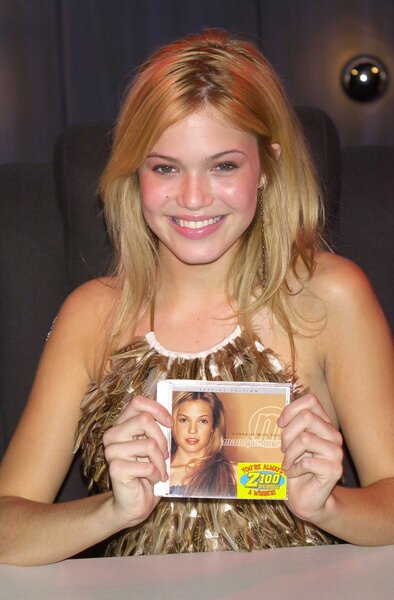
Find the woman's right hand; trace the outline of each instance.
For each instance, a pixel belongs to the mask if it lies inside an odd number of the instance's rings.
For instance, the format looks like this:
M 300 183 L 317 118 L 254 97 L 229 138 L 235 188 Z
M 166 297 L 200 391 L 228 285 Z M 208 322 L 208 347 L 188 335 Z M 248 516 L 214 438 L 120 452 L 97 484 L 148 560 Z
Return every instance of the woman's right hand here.
M 154 496 L 153 489 L 154 484 L 168 479 L 165 461 L 168 456 L 168 450 L 167 441 L 159 425 L 171 427 L 173 423 L 171 416 L 165 408 L 155 401 L 142 396 L 135 396 L 123 411 L 113 426 L 104 433 L 103 440 L 105 451 L 105 456 L 109 466 L 109 472 L 112 484 L 113 496 L 112 500 L 116 518 L 122 528 L 138 524 L 148 516 L 159 501 L 158 497 Z

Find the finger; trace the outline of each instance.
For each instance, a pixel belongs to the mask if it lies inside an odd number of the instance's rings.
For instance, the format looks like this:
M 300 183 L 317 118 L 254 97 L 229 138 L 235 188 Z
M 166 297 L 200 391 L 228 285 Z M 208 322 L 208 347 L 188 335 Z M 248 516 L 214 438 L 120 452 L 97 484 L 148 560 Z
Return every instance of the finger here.
M 304 410 L 312 412 L 326 422 L 331 423 L 331 420 L 321 404 L 313 394 L 305 394 L 285 407 L 278 420 L 278 426 L 283 428 L 287 426 L 298 414 Z
M 125 408 L 119 416 L 116 422 L 118 424 L 142 412 L 149 414 L 162 425 L 166 427 L 172 427 L 173 423 L 172 417 L 166 408 L 155 400 L 150 399 L 143 396 L 134 396 L 130 403 Z
M 315 459 L 323 459 L 328 461 L 334 465 L 339 465 L 339 468 L 342 469 L 343 453 L 341 445 L 331 441 L 326 440 L 309 432 L 302 432 L 292 443 L 286 451 L 282 465 L 286 475 L 294 476 L 295 472 L 299 473 L 299 467 L 295 468 L 298 463 L 310 458 Z
M 152 486 L 162 480 L 162 475 L 155 465 L 151 462 L 140 462 L 116 458 L 109 463 L 109 473 L 112 481 L 123 483 L 125 485 L 129 485 L 136 479 L 146 479 Z
M 300 411 L 287 425 L 282 431 L 281 436 L 281 444 L 282 452 L 286 452 L 289 446 L 304 432 L 309 432 L 317 436 L 342 446 L 342 435 L 333 426 L 330 422 L 328 422 L 312 411 L 306 409 Z
M 145 463 L 149 462 L 154 466 L 156 471 L 159 475 L 159 480 L 166 481 L 168 477 L 166 469 L 165 459 L 161 451 L 153 439 L 146 439 L 123 443 L 111 444 L 105 448 L 105 457 L 110 466 L 116 460 L 126 461 L 133 463 Z M 135 465 L 132 464 L 130 468 L 134 469 Z
M 116 443 L 128 442 L 141 436 L 155 440 L 162 453 L 167 456 L 168 454 L 168 442 L 163 432 L 153 416 L 147 413 L 138 413 L 135 416 L 115 425 L 106 431 L 103 436 L 103 440 L 104 446 Z
M 312 474 L 322 482 L 330 482 L 334 485 L 342 476 L 342 468 L 341 464 L 335 463 L 329 460 L 322 458 L 317 458 L 309 456 L 306 456 L 294 464 L 286 473 L 286 476 L 290 479 L 299 477 L 303 475 Z

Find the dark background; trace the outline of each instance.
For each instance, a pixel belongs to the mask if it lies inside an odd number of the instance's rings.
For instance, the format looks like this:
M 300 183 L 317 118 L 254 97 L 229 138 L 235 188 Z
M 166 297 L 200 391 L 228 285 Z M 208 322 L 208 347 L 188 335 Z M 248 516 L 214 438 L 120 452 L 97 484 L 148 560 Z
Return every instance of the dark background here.
M 386 94 L 375 102 L 358 103 L 345 96 L 340 84 L 340 73 L 346 62 L 358 54 L 370 54 L 376 56 L 386 65 L 390 74 L 394 77 L 394 0 L 0 0 L 0 162 L 33 161 L 50 161 L 55 137 L 66 125 L 83 121 L 112 118 L 116 115 L 122 95 L 137 65 L 157 46 L 190 32 L 196 32 L 207 26 L 218 26 L 247 35 L 260 47 L 279 73 L 294 104 L 324 108 L 335 122 L 343 145 L 392 144 L 394 140 L 394 87 L 391 83 Z

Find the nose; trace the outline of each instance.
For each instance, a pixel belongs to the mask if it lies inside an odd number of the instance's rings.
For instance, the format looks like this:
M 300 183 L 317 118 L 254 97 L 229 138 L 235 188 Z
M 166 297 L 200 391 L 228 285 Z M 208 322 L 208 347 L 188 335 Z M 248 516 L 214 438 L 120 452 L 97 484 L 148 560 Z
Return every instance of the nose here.
M 188 425 L 188 433 L 196 433 L 197 431 L 197 427 L 196 423 L 192 420 L 190 420 Z
M 208 181 L 206 179 L 203 175 L 191 174 L 187 174 L 183 177 L 177 197 L 177 202 L 179 206 L 192 210 L 195 210 L 209 206 L 212 202 L 213 198 Z

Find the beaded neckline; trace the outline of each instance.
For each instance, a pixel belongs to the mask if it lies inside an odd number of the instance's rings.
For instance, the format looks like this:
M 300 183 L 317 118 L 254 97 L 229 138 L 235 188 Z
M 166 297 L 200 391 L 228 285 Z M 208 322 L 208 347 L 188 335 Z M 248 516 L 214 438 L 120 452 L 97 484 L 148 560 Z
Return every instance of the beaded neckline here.
M 222 341 L 216 345 L 206 350 L 194 353 L 178 352 L 170 350 L 163 346 L 157 339 L 154 331 L 151 331 L 145 335 L 145 339 L 151 347 L 151 348 L 156 350 L 161 355 L 171 358 L 189 359 L 204 358 L 222 349 L 234 340 L 241 335 L 241 329 L 239 325 L 237 325 L 234 331 Z
M 85 474 L 89 483 L 89 489 L 99 492 L 109 492 L 111 484 L 102 436 L 117 420 L 134 395 L 144 395 L 154 399 L 158 380 L 168 379 L 223 381 L 249 381 L 279 383 L 293 383 L 293 392 L 296 398 L 302 391 L 294 382 L 293 374 L 288 370 L 281 369 L 277 359 L 269 349 L 265 349 L 258 339 L 251 339 L 238 326 L 231 335 L 210 350 L 193 354 L 170 352 L 159 344 L 152 332 L 143 338 L 139 337 L 129 346 L 112 357 L 112 371 L 98 384 L 92 384 L 81 404 L 81 416 L 76 434 L 74 452 L 81 448 Z M 255 500 L 245 501 L 180 499 L 163 499 L 144 522 L 114 536 L 107 551 L 108 555 L 158 554 L 213 550 L 248 550 L 272 547 L 327 543 L 326 537 L 314 527 L 292 516 L 285 503 Z

